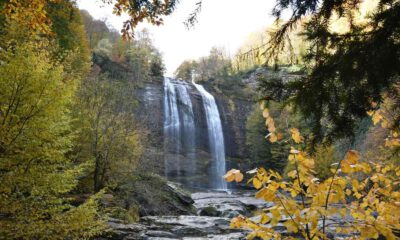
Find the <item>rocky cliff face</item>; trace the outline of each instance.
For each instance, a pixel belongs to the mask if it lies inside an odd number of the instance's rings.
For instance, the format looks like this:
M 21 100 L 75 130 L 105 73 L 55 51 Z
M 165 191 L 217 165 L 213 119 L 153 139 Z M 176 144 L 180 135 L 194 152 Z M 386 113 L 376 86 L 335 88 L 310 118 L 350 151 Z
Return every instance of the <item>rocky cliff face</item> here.
M 143 128 L 148 140 L 147 141 L 145 153 L 140 165 L 142 169 L 164 175 L 164 155 L 163 148 L 164 144 L 163 137 L 163 131 L 164 111 L 163 107 L 164 95 L 164 89 L 163 82 L 158 81 L 156 82 L 147 82 L 142 87 L 137 89 L 135 93 L 138 101 L 138 106 L 135 113 L 139 125 Z M 224 136 L 227 165 L 227 169 L 238 165 L 236 161 L 242 158 L 246 158 L 245 138 L 245 128 L 247 115 L 252 106 L 251 101 L 241 100 L 232 100 L 227 97 L 212 91 L 214 89 L 208 89 L 213 95 L 216 100 L 220 114 Z M 190 176 L 192 182 L 198 182 L 197 186 L 202 187 L 207 184 L 202 183 L 207 177 L 209 169 L 210 163 L 209 143 L 207 129 L 207 124 L 201 94 L 193 87 L 189 87 L 189 93 L 193 107 L 196 130 L 197 166 L 197 171 L 196 176 Z M 179 175 L 185 175 L 184 172 Z
M 253 166 L 249 166 L 250 155 L 246 145 L 246 121 L 255 104 L 254 100 L 249 97 L 246 99 L 242 93 L 240 97 L 231 93 L 227 94 L 210 82 L 204 86 L 214 97 L 218 106 L 223 130 L 226 156 L 226 169 L 237 168 L 244 170 L 248 170 Z M 144 83 L 142 87 L 137 89 L 135 93 L 138 100 L 138 105 L 136 113 L 139 125 L 144 129 L 148 140 L 146 146 L 146 150 L 140 166 L 145 171 L 154 172 L 164 176 L 164 160 L 166 156 L 164 152 L 163 121 L 164 123 L 164 87 L 162 79 L 157 81 Z M 197 160 L 195 173 L 184 170 L 190 168 L 187 161 L 180 161 L 175 164 L 181 165 L 178 172 L 172 173 L 171 176 L 178 178 L 183 176 L 185 180 L 179 179 L 180 182 L 186 183 L 193 187 L 206 187 L 211 163 L 211 158 L 209 150 L 209 142 L 207 128 L 207 122 L 201 95 L 193 85 L 189 84 L 188 91 L 193 108 L 195 124 L 195 133 L 196 156 Z M 259 69 L 248 74 L 242 78 L 242 84 L 251 93 L 247 96 L 254 96 L 256 92 L 256 84 L 257 78 L 262 77 L 273 78 L 282 77 L 288 80 L 296 76 L 284 70 L 277 72 L 264 69 Z M 178 157 L 182 159 L 188 158 L 183 153 Z M 184 108 L 183 103 L 178 100 L 177 104 Z
M 142 139 L 145 146 L 144 154 L 138 165 L 139 171 L 150 172 L 156 173 L 164 176 L 164 173 L 163 140 L 163 97 L 164 93 L 162 81 L 157 81 L 153 82 L 146 82 L 141 87 L 136 89 L 134 94 L 137 98 L 138 103 L 135 114 L 138 127 L 142 129 L 143 135 Z

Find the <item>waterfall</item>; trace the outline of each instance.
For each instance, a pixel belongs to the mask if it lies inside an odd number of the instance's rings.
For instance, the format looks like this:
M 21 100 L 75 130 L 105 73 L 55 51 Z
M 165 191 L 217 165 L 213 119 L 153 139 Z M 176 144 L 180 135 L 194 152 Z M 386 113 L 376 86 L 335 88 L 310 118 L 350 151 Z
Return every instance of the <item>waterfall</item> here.
M 164 83 L 164 127 L 165 175 L 178 181 L 191 185 L 194 183 L 188 183 L 184 177 L 188 175 L 194 175 L 196 171 L 196 165 L 195 142 L 196 138 L 195 134 L 195 130 L 194 116 L 192 104 L 188 90 L 190 86 L 186 83 L 179 81 L 173 81 L 169 78 L 165 78 Z
M 211 152 L 213 159 L 211 167 L 211 172 L 212 184 L 214 189 L 227 190 L 227 184 L 222 176 L 224 175 L 226 171 L 224 138 L 223 134 L 221 121 L 220 116 L 216 102 L 214 98 L 210 93 L 206 91 L 202 85 L 196 84 L 193 80 L 193 83 L 196 88 L 201 94 L 207 122 L 209 142 Z
M 180 122 L 177 101 L 176 93 L 175 88 L 173 84 L 169 78 L 165 78 L 164 81 L 164 149 L 166 153 L 165 162 L 165 174 L 168 178 L 174 169 L 175 175 L 179 175 L 180 171 L 179 166 L 181 165 L 178 163 L 174 163 L 167 152 L 171 152 L 179 156 L 181 146 L 180 141 L 181 134 L 180 131 Z M 175 165 L 176 167 L 172 167 Z
M 181 136 L 181 144 L 183 152 L 181 153 L 185 156 L 185 161 L 180 163 L 184 167 L 186 175 L 193 176 L 196 172 L 196 155 L 195 142 L 196 138 L 195 131 L 196 131 L 195 127 L 193 107 L 188 90 L 190 86 L 187 84 L 182 82 L 182 83 L 176 85 L 176 89 L 178 93 L 178 100 L 180 120 L 182 124 Z M 186 184 L 193 186 L 197 184 L 190 182 Z
M 193 82 L 193 85 L 183 81 L 173 80 L 169 78 L 164 78 L 164 156 L 165 174 L 169 179 L 177 181 L 192 187 L 203 186 L 207 186 L 214 189 L 227 190 L 227 185 L 222 176 L 226 173 L 225 158 L 225 151 L 224 140 L 221 121 L 217 105 L 213 96 L 200 85 Z M 195 94 L 199 100 L 197 106 L 203 107 L 205 116 L 201 115 L 199 120 L 205 119 L 207 126 L 207 134 L 208 140 L 202 138 L 205 142 L 210 154 L 207 159 L 204 150 L 198 160 L 195 152 L 197 151 L 196 140 L 199 136 L 203 136 L 200 131 L 196 135 L 196 130 L 194 109 L 190 95 L 192 88 L 196 90 L 200 95 Z

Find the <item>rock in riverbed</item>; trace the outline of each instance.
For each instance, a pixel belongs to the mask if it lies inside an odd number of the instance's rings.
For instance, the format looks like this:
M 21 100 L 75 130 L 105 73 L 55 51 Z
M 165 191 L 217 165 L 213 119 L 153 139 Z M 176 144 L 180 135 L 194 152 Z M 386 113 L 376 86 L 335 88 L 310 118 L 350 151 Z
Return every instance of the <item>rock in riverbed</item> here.
M 231 229 L 229 225 L 231 218 L 241 214 L 250 216 L 252 211 L 257 208 L 267 207 L 271 205 L 265 202 L 251 197 L 251 194 L 242 193 L 238 194 L 230 194 L 223 192 L 204 192 L 202 193 L 195 193 L 191 195 L 198 215 L 162 216 L 148 216 L 142 217 L 139 223 L 129 224 L 124 224 L 115 219 L 111 219 L 109 225 L 112 229 L 112 234 L 104 239 L 120 239 L 124 240 L 137 239 L 225 239 L 244 239 L 247 234 L 245 230 Z M 190 202 L 189 198 L 184 200 Z

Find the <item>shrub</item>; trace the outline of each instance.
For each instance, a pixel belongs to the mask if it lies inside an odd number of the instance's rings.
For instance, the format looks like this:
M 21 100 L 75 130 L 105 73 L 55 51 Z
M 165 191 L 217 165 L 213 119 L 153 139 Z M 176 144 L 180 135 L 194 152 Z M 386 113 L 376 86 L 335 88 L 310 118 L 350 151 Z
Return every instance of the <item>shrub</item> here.
M 304 151 L 303 139 L 297 128 L 287 129 L 290 133 L 292 145 L 288 161 L 295 168 L 287 173 L 288 178 L 284 179 L 278 172 L 261 168 L 256 171 L 250 181 L 257 190 L 256 197 L 275 204 L 267 209 L 263 209 L 259 219 L 255 220 L 241 216 L 232 219 L 231 228 L 244 228 L 252 231 L 247 238 L 279 239 L 292 237 L 283 236 L 275 227 L 281 222 L 288 232 L 296 236 L 300 236 L 306 239 L 328 239 L 328 233 L 339 233 L 357 235 L 362 239 L 377 238 L 382 235 L 387 239 L 396 239 L 394 232 L 400 229 L 400 196 L 399 187 L 400 167 L 393 164 L 383 165 L 379 163 L 360 161 L 359 153 L 350 149 L 344 158 L 333 165 L 331 176 L 322 181 L 316 178 L 316 161 Z M 276 142 L 280 134 L 275 132 L 273 119 L 268 115 L 268 110 L 264 110 L 264 116 L 270 131 L 269 137 L 271 142 Z M 398 147 L 399 139 L 399 132 L 393 129 L 386 145 Z M 226 181 L 238 181 L 242 178 L 233 177 L 241 174 L 237 170 L 228 172 L 225 176 Z M 372 114 L 375 124 L 381 121 L 385 124 L 382 113 L 378 111 Z M 326 155 L 317 153 L 316 158 Z

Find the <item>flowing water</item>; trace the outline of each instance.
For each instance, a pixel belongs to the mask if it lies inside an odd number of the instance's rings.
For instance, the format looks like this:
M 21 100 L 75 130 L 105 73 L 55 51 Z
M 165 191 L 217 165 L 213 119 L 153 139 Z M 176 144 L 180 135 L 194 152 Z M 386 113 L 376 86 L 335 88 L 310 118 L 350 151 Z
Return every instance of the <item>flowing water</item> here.
M 164 81 L 164 149 L 168 151 L 165 158 L 165 175 L 169 178 L 171 174 L 178 175 L 180 174 L 179 154 L 181 147 L 181 142 L 180 121 L 176 93 L 174 85 L 169 78 L 165 78 Z M 177 159 L 171 159 L 169 152 L 176 155 Z M 171 170 L 175 170 L 174 172 Z
M 185 174 L 192 176 L 196 174 L 196 151 L 195 147 L 196 139 L 196 132 L 194 118 L 193 108 L 190 96 L 188 90 L 190 87 L 189 85 L 182 83 L 176 85 L 177 94 L 179 106 L 178 109 L 179 109 L 180 121 L 182 126 L 181 129 L 181 137 L 182 155 L 184 156 L 186 164 L 182 164 L 185 166 Z M 187 184 L 195 188 L 196 184 L 197 183 L 189 181 Z
M 224 138 L 220 116 L 216 102 L 214 98 L 202 85 L 165 78 L 164 83 L 164 140 L 165 162 L 165 174 L 169 179 L 180 182 L 192 187 L 196 187 L 196 176 L 204 173 L 208 183 L 208 187 L 212 189 L 227 190 L 227 185 L 222 177 L 226 171 Z M 194 112 L 194 108 L 191 98 L 191 94 L 195 94 L 201 98 L 201 105 L 197 104 L 205 110 L 199 111 L 205 116 L 197 116 L 206 120 L 207 128 L 209 159 L 197 158 L 196 150 L 197 152 L 196 140 L 199 136 L 200 132 L 196 132 L 196 121 Z M 205 171 L 199 170 L 196 165 L 201 165 L 199 161 L 203 161 L 209 168 Z
M 191 187 L 196 187 L 197 180 L 193 176 L 199 175 L 197 165 L 201 165 L 200 161 L 206 164 L 208 168 L 205 173 L 209 189 L 227 190 L 227 185 L 222 176 L 226 173 L 225 160 L 225 153 L 224 136 L 220 117 L 217 105 L 213 96 L 200 85 L 195 83 L 191 83 L 165 78 L 164 81 L 164 141 L 165 163 L 165 175 L 170 179 L 182 183 Z M 210 159 L 197 158 L 196 150 L 197 152 L 196 139 L 200 136 L 196 132 L 196 121 L 194 112 L 194 108 L 191 98 L 191 94 L 197 94 L 201 99 L 201 105 L 197 104 L 204 109 L 198 112 L 204 113 L 198 118 L 204 118 L 207 124 L 208 148 Z
M 227 189 L 227 184 L 222 176 L 226 173 L 225 152 L 224 138 L 220 116 L 216 102 L 214 97 L 208 92 L 205 89 L 202 85 L 196 84 L 194 81 L 193 83 L 196 88 L 200 93 L 202 97 L 207 123 L 209 142 L 211 152 L 213 159 L 210 173 L 214 189 L 225 190 Z

